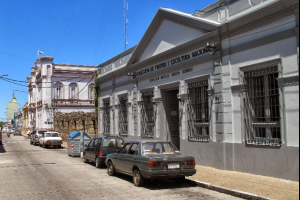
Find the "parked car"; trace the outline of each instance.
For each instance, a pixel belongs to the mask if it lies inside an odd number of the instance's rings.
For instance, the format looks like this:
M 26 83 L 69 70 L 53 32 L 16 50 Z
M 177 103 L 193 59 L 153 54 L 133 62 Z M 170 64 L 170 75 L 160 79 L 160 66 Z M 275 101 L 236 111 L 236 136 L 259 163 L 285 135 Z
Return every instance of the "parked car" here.
M 21 136 L 22 135 L 20 130 L 16 129 L 12 132 L 14 136 L 19 135 Z
M 167 178 L 174 178 L 178 182 L 182 182 L 185 178 L 185 176 L 191 176 L 196 173 L 194 157 L 182 155 L 176 147 L 170 142 L 139 141 L 133 141 L 125 144 L 123 148 L 117 153 L 107 155 L 105 162 L 107 166 L 107 171 L 108 175 L 112 176 L 116 174 L 116 172 L 125 174 L 133 176 L 133 182 L 135 186 L 143 186 L 144 179 Z
M 85 163 L 89 161 L 95 162 L 95 167 L 100 168 L 101 166 L 105 166 L 106 155 L 109 154 L 113 153 L 118 152 L 119 149 L 122 148 L 125 142 L 121 137 L 117 137 L 110 136 L 106 137 L 97 137 L 93 138 L 84 150 L 83 155 L 83 162 Z
M 46 132 L 42 133 L 40 138 L 39 139 L 39 146 L 44 146 L 42 147 L 46 148 L 50 146 L 52 146 L 60 148 L 62 144 L 62 138 L 61 138 L 59 133 L 57 132 Z
M 8 132 L 9 128 L 8 130 L 8 127 L 4 127 L 2 131 L 4 133 Z
M 44 133 L 48 131 L 46 130 L 35 130 L 33 131 L 32 131 L 30 139 L 30 144 L 38 145 L 39 143 L 39 139 L 42 135 Z

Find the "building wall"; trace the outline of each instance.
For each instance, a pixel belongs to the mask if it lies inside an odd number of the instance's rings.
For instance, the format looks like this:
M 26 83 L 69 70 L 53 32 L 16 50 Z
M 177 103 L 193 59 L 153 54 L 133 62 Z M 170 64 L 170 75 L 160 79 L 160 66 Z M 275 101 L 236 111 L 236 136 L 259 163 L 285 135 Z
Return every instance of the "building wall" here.
M 142 39 L 125 68 L 112 72 L 102 70 L 105 65 L 100 65 L 98 69 L 104 72 L 97 80 L 99 87 L 98 95 L 99 107 L 99 117 L 98 132 L 99 136 L 110 135 L 120 135 L 119 128 L 120 103 L 119 98 L 123 95 L 128 97 L 127 106 L 128 134 L 122 136 L 128 140 L 138 140 L 148 138 L 142 135 L 142 123 L 144 119 L 141 112 L 143 103 L 141 97 L 142 93 L 151 91 L 154 95 L 151 100 L 154 105 L 153 110 L 155 118 L 154 135 L 150 139 L 173 141 L 170 121 L 170 107 L 167 92 L 177 90 L 178 106 L 180 149 L 183 154 L 194 156 L 197 164 L 227 170 L 231 170 L 299 181 L 299 55 L 298 51 L 299 25 L 299 15 L 294 10 L 299 4 L 289 7 L 289 3 L 293 4 L 296 1 L 273 1 L 269 0 L 258 4 L 251 0 L 252 4 L 246 5 L 244 1 L 237 1 L 227 5 L 224 20 L 218 15 L 218 21 L 226 20 L 214 30 L 202 37 L 198 37 L 189 42 L 167 49 L 156 40 L 160 38 L 163 42 L 163 37 L 155 37 L 155 30 L 146 30 L 153 33 Z M 260 143 L 259 138 L 252 142 L 247 138 L 245 122 L 245 108 L 251 105 L 245 105 L 244 100 L 247 90 L 243 78 L 246 70 L 264 69 L 267 66 L 275 66 L 278 71 L 279 110 L 280 114 L 280 144 L 267 141 Z M 193 141 L 189 134 L 192 128 L 189 124 L 190 111 L 188 109 L 188 97 L 187 84 L 204 80 L 208 81 L 209 127 L 209 137 L 204 140 Z M 151 70 L 151 66 L 162 63 L 167 63 L 172 60 L 204 48 L 207 43 L 215 43 L 218 49 L 214 54 L 210 52 L 173 64 L 169 64 L 156 70 Z M 107 122 L 104 112 L 108 110 L 108 116 L 110 123 L 109 131 L 105 133 L 104 128 Z M 158 54 L 152 57 L 149 51 L 155 49 L 152 44 L 156 44 Z M 109 106 L 105 108 L 102 100 L 109 100 Z M 237 6 L 238 12 L 234 13 L 232 6 Z M 162 25 L 156 29 L 168 31 Z M 261 126 L 273 126 L 269 123 Z M 286 3 L 284 11 L 282 4 Z M 140 48 L 148 45 L 149 48 Z M 180 41 L 185 41 L 185 37 Z

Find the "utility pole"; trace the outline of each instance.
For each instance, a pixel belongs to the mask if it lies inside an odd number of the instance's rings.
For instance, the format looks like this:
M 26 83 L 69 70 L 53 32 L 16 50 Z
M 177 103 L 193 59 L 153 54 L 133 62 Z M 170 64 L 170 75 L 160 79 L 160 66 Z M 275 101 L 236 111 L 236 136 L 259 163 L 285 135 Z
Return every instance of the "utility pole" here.
M 124 35 L 125 45 L 124 43 L 125 47 L 125 51 L 128 43 L 127 40 L 127 26 L 129 22 L 128 21 L 126 17 L 126 12 L 128 9 L 128 4 L 126 4 L 126 0 L 124 0 Z

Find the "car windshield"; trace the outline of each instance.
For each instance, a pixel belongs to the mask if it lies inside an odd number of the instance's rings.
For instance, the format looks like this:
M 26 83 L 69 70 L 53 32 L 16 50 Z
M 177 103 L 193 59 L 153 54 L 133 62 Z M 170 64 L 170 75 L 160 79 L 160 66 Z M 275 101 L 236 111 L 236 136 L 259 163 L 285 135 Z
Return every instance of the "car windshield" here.
M 123 139 L 119 138 L 105 138 L 104 140 L 103 138 L 103 143 L 102 147 L 105 148 L 119 148 L 123 147 L 124 142 Z
M 142 143 L 142 155 L 146 155 L 167 154 L 180 154 L 180 152 L 172 143 L 168 142 L 144 142 L 146 143 Z

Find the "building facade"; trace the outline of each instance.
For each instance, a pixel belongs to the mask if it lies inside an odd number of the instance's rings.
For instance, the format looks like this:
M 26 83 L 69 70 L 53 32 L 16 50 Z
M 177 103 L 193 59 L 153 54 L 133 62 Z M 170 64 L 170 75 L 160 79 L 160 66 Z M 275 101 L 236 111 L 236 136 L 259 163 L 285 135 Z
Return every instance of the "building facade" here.
M 23 120 L 22 125 L 22 133 L 27 133 L 28 129 L 29 131 L 28 127 L 28 123 L 29 125 L 28 120 L 28 114 L 29 116 L 28 109 L 28 102 L 26 102 L 24 106 L 22 108 L 22 119 L 23 117 L 22 122 Z
M 14 121 L 14 113 L 18 111 L 18 105 L 17 98 L 13 96 L 14 97 L 10 100 L 12 101 L 7 102 L 6 111 L 6 119 L 7 117 L 6 121 L 10 123 L 12 122 L 13 119 Z
M 131 140 L 148 139 L 170 141 L 174 143 L 183 154 L 194 156 L 198 165 L 299 181 L 299 13 L 299 0 L 242 0 L 230 1 L 220 0 L 204 9 L 190 14 L 166 8 L 159 9 L 138 45 L 98 66 L 98 103 L 99 107 L 98 124 L 98 136 L 111 135 L 119 135 Z
M 82 112 L 86 113 L 94 111 L 94 78 L 96 67 L 97 66 L 65 64 L 61 64 L 53 63 L 53 57 L 41 57 L 40 60 L 36 60 L 35 66 L 31 68 L 31 76 L 27 77 L 28 83 L 28 118 L 29 122 L 28 127 L 30 129 L 39 129 L 54 130 L 55 118 L 56 113 L 61 113 Z

